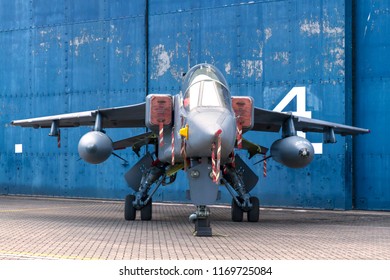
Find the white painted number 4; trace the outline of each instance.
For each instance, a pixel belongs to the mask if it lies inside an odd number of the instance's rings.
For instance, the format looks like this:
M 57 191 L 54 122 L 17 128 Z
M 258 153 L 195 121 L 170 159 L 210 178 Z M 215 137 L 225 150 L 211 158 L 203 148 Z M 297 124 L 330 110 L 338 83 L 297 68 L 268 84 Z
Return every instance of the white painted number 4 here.
M 306 111 L 306 88 L 304 87 L 293 87 L 280 102 L 273 110 L 273 111 L 282 112 L 292 100 L 296 97 L 296 111 L 291 113 L 295 115 L 310 118 L 312 117 L 312 112 L 310 111 Z M 323 148 L 323 144 L 321 143 L 312 143 L 313 146 L 315 151 L 315 154 L 322 154 Z M 299 131 L 297 134 L 302 137 L 306 138 L 306 133 Z

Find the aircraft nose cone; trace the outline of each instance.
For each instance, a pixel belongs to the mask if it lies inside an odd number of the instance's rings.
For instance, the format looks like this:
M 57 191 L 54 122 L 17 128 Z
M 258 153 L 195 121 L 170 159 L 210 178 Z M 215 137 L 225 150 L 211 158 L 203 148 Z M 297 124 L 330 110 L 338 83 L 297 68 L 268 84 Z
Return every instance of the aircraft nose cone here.
M 204 140 L 202 141 L 211 141 L 211 142 L 215 141 L 217 135 L 223 134 L 222 133 L 223 131 L 222 126 L 216 123 L 208 124 L 210 123 L 202 123 L 197 126 L 197 130 L 199 134 L 196 136 L 202 136 L 200 137 Z
M 210 156 L 212 144 L 217 141 L 217 136 L 220 135 L 222 144 L 222 155 L 226 157 L 231 153 L 234 147 L 236 126 L 235 125 L 235 120 L 230 112 L 224 111 L 208 111 L 204 112 L 197 112 L 187 118 L 187 121 L 189 129 L 189 138 L 187 142 L 187 155 L 197 157 Z
M 224 120 L 224 116 L 219 113 L 210 112 L 209 114 L 200 113 L 195 115 L 191 118 L 189 118 L 188 123 L 190 131 L 189 133 L 192 139 L 197 139 L 205 141 L 209 141 L 214 140 L 217 131 L 224 131 L 221 124 Z

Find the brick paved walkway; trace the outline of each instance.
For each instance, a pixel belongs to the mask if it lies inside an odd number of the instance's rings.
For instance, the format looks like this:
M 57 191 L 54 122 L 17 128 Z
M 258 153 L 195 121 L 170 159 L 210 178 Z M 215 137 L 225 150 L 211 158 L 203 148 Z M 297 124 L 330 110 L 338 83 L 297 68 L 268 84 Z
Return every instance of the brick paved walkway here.
M 154 204 L 152 221 L 125 221 L 123 217 L 123 202 L 111 201 L 88 201 L 84 200 L 32 198 L 0 196 L 0 260 L 31 259 L 105 259 L 113 260 L 144 259 L 170 260 L 168 259 L 225 260 L 237 259 L 244 260 L 269 259 L 273 260 L 310 259 L 390 259 L 390 213 L 385 212 L 288 210 L 284 209 L 262 209 L 259 223 L 235 223 L 230 220 L 230 207 L 211 207 L 213 237 L 196 237 L 192 235 L 194 226 L 188 221 L 188 217 L 195 209 L 193 205 Z

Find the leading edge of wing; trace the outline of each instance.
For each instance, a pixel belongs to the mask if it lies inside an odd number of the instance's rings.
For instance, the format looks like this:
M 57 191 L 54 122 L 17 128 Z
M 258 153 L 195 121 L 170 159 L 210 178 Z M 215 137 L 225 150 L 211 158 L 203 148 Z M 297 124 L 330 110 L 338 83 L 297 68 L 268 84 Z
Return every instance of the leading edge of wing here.
M 114 142 L 113 145 L 114 150 L 118 150 L 127 148 L 128 147 L 132 147 L 135 152 L 139 151 L 142 146 L 149 144 L 153 144 L 157 143 L 157 139 L 156 135 L 152 132 L 147 132 L 142 134 L 124 139 Z
M 41 128 L 50 128 L 53 121 L 57 121 L 58 127 L 67 127 L 90 126 L 94 125 L 96 116 L 98 112 L 102 115 L 102 127 L 105 128 L 134 127 L 145 127 L 145 102 L 139 104 L 116 107 L 87 111 L 71 113 L 56 115 L 11 121 L 11 124 L 15 126 Z
M 326 130 L 330 128 L 334 130 L 334 133 L 344 135 L 342 136 L 349 135 L 354 135 L 370 133 L 370 130 L 362 128 L 347 125 L 336 123 L 329 122 L 316 119 L 312 119 L 304 117 L 295 116 L 296 122 L 296 129 L 305 132 L 326 132 Z
M 308 132 L 315 132 L 324 133 L 329 129 L 333 129 L 335 134 L 348 135 L 353 135 L 369 133 L 370 130 L 362 128 L 345 125 L 337 123 L 330 122 L 293 115 L 292 113 L 288 113 L 272 111 L 255 107 L 254 110 L 254 123 L 253 130 L 258 131 L 279 132 L 282 126 L 285 121 L 292 117 L 294 122 L 295 129 L 299 131 Z

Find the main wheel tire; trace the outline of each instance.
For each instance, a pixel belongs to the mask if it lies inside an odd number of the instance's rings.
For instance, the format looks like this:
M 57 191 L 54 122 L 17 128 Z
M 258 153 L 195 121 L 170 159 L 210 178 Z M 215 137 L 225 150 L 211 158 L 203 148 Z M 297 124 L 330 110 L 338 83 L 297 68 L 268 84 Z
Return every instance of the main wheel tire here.
M 232 201 L 231 209 L 232 221 L 237 222 L 242 222 L 243 220 L 243 211 L 237 204 L 234 198 Z
M 127 195 L 125 199 L 125 205 L 124 214 L 125 220 L 135 220 L 136 216 L 136 210 L 133 205 L 133 201 L 135 200 L 135 196 L 133 195 Z
M 259 220 L 259 199 L 256 197 L 250 197 L 250 201 L 252 205 L 252 209 L 250 209 L 247 213 L 247 218 L 248 222 L 258 222 Z
M 141 220 L 148 221 L 152 219 L 152 199 L 150 199 L 148 203 L 141 209 Z

